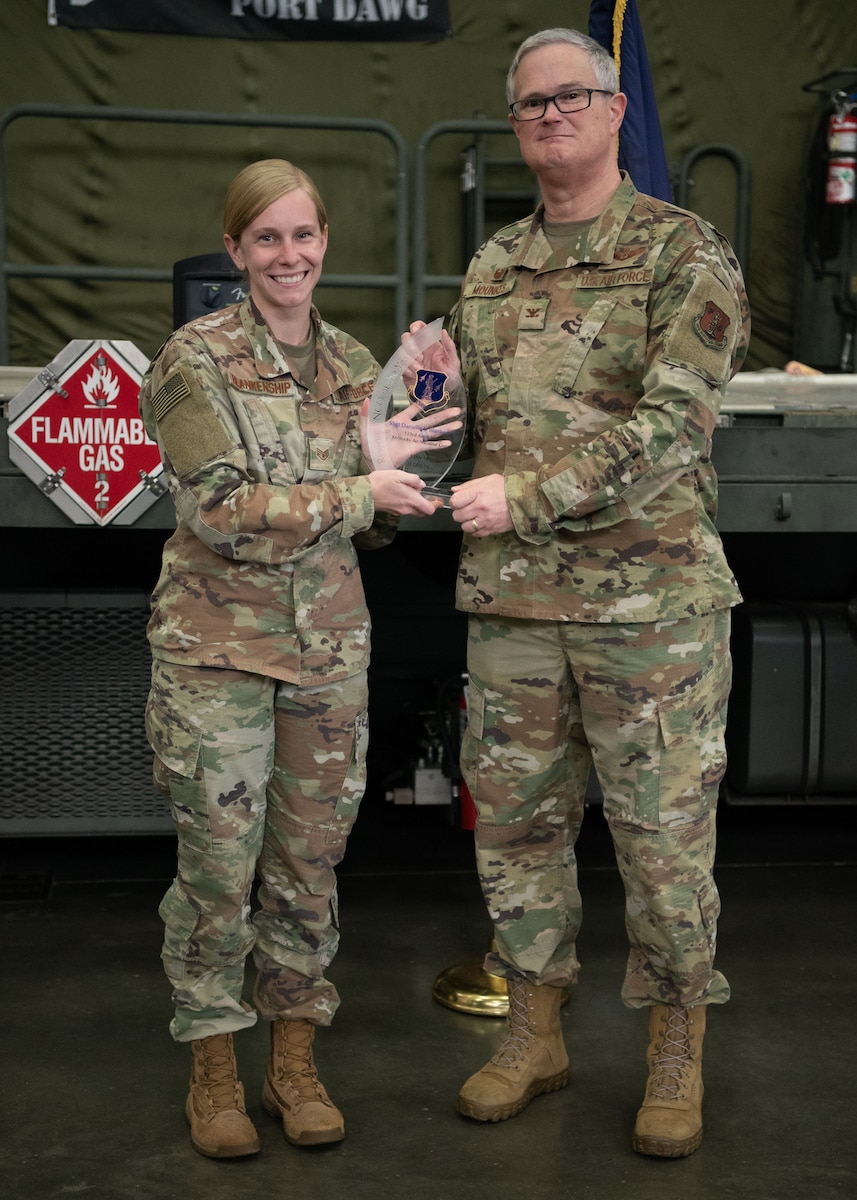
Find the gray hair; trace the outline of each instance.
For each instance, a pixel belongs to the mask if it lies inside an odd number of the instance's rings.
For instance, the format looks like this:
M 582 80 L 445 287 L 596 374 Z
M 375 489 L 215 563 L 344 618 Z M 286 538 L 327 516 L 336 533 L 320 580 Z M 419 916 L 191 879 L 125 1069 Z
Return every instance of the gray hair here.
M 618 73 L 614 59 L 598 42 L 575 29 L 558 27 L 544 30 L 530 36 L 518 48 L 507 75 L 506 86 L 507 101 L 511 104 L 516 98 L 515 91 L 515 78 L 522 59 L 532 51 L 545 46 L 560 44 L 566 44 L 580 48 L 588 54 L 593 70 L 600 87 L 607 91 L 614 93 L 619 91 Z

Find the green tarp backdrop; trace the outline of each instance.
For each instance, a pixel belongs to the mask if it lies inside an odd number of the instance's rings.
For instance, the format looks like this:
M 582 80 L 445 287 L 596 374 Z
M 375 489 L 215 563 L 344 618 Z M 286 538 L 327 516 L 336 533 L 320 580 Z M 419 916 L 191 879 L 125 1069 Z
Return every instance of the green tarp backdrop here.
M 417 41 L 200 36 L 50 25 L 45 0 L 5 0 L 0 9 L 0 112 L 35 103 L 337 119 L 357 118 L 389 124 L 404 141 L 411 194 L 418 146 L 428 130 L 441 123 L 485 117 L 505 121 L 504 77 L 513 52 L 524 36 L 559 23 L 587 29 L 587 0 L 455 0 L 431 8 L 452 28 L 449 36 Z M 326 270 L 335 274 L 393 272 L 400 176 L 391 142 L 374 133 L 345 130 L 180 125 L 26 118 L 7 125 L 2 146 L 7 263 L 70 264 L 169 270 L 176 260 L 221 249 L 220 213 L 224 188 L 234 173 L 254 157 L 291 157 L 314 176 L 329 206 L 331 224 Z M 808 141 L 821 99 L 803 88 L 810 81 L 857 64 L 857 28 L 853 3 L 726 0 L 638 0 L 668 159 L 675 178 L 687 156 L 702 146 L 728 146 L 751 184 L 743 255 L 755 317 L 750 367 L 781 366 L 793 355 L 798 294 L 805 285 L 804 191 Z M 42 366 L 73 338 L 129 339 L 150 355 L 173 327 L 170 283 L 27 278 L 9 280 L 10 363 Z M 460 188 L 470 134 L 439 136 L 426 152 L 427 271 L 442 277 L 461 272 L 474 219 Z M 382 361 L 395 347 L 396 331 L 391 290 L 329 286 L 317 296 L 325 315 L 368 343 Z M 496 134 L 485 143 L 493 174 L 484 214 L 487 232 L 533 207 L 513 136 Z M 733 159 L 707 154 L 692 169 L 686 202 L 736 239 L 738 180 Z M 278 11 L 304 16 L 322 5 L 256 0 L 245 5 L 246 17 Z M 432 286 L 418 315 L 429 319 L 447 310 L 455 295 L 453 286 Z M 127 12 L 195 8 L 124 0 L 111 6 Z M 408 16 L 422 6 L 376 2 L 363 11 Z M 826 299 L 815 305 L 818 319 L 836 326 L 840 319 Z M 111 0 L 73 5 L 80 16 Z M 412 193 L 407 206 L 411 237 L 414 232 Z

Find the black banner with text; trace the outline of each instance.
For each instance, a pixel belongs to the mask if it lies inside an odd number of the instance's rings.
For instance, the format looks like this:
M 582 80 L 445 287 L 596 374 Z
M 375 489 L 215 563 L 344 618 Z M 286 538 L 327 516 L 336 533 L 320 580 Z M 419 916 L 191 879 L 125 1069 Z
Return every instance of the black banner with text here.
M 433 0 L 48 0 L 48 24 L 80 29 L 97 29 L 266 40 L 391 41 L 437 41 L 451 35 L 448 1 Z

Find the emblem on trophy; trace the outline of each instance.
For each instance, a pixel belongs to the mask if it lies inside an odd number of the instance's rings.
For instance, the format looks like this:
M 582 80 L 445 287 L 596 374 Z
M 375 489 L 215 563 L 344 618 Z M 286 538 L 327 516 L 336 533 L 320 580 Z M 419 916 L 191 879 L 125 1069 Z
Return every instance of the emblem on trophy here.
M 443 331 L 443 319 L 439 318 L 414 333 L 406 335 L 379 375 L 370 400 L 365 450 L 373 469 L 402 469 L 419 475 L 426 483 L 425 494 L 438 497 L 447 504 L 450 491 L 440 485 L 458 456 L 465 434 L 465 398 L 457 355 L 451 339 Z

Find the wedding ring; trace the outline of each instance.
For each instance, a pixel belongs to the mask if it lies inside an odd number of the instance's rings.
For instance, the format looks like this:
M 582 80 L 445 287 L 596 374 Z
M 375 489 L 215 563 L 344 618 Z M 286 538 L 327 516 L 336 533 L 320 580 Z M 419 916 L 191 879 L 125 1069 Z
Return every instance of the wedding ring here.
M 475 518 L 471 521 L 473 533 L 478 532 L 479 526 L 477 521 Z

